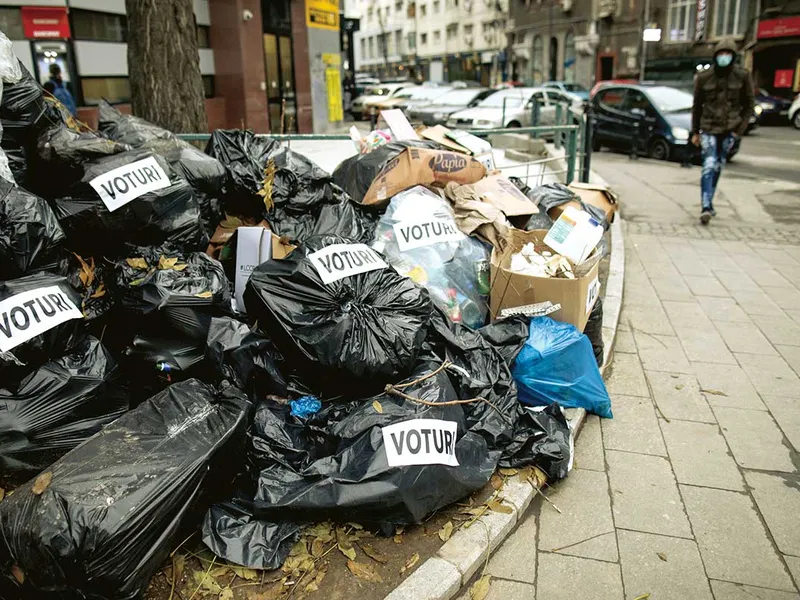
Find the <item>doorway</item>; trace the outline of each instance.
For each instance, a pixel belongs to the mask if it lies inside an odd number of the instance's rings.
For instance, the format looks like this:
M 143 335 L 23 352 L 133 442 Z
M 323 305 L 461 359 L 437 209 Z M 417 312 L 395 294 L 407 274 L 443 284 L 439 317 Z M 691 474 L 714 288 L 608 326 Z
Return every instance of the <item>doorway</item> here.
M 297 128 L 296 109 L 296 99 L 291 38 L 287 36 L 266 32 L 263 36 L 263 43 L 265 60 L 268 112 L 270 131 L 274 133 L 296 132 Z
M 559 80 L 558 71 L 558 39 L 555 37 L 551 37 L 550 41 L 549 62 L 549 81 L 555 81 Z
M 614 79 L 614 55 L 599 55 L 599 74 L 598 81 L 609 80 Z

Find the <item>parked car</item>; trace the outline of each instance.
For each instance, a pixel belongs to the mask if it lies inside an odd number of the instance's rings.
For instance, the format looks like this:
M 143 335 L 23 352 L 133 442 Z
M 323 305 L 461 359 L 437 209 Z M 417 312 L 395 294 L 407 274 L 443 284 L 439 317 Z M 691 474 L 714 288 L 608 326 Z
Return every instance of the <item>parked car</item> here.
M 401 83 L 383 83 L 366 89 L 364 93 L 358 97 L 352 102 L 350 110 L 352 115 L 355 120 L 360 120 L 364 117 L 366 104 L 380 101 L 391 97 L 395 95 L 405 88 L 416 85 L 410 82 L 405 82 Z
M 500 90 L 481 101 L 477 106 L 451 114 L 447 121 L 447 126 L 452 128 L 473 129 L 512 128 L 532 125 L 533 102 L 538 101 L 540 106 L 539 113 L 539 124 L 547 125 L 555 123 L 555 110 L 556 102 L 564 99 L 557 90 L 547 90 L 543 88 L 514 88 Z
M 611 85 L 628 84 L 634 84 L 638 83 L 638 80 L 632 79 L 613 79 L 611 80 L 601 80 L 594 84 L 590 91 L 589 98 L 592 99 L 601 88 Z
M 421 121 L 424 125 L 432 126 L 440 124 L 444 125 L 452 113 L 475 106 L 482 100 L 496 91 L 488 88 L 461 87 L 450 90 L 427 105 L 409 107 L 408 118 L 415 122 Z
M 790 122 L 795 128 L 800 129 L 800 93 L 795 98 L 790 107 L 788 117 Z
M 589 100 L 589 90 L 588 90 L 580 84 L 556 81 L 552 81 L 543 84 L 541 87 L 558 89 L 558 90 L 567 95 L 575 96 L 582 100 Z
M 700 149 L 690 144 L 691 116 L 693 96 L 685 91 L 665 86 L 630 85 L 604 85 L 591 100 L 595 118 L 595 128 L 593 138 L 593 150 L 598 151 L 604 146 L 630 151 L 635 143 L 639 152 L 656 159 L 685 158 L 688 151 L 692 160 L 699 159 Z M 730 160 L 738 151 L 741 143 L 738 138 L 729 155 Z
M 779 123 L 783 124 L 788 117 L 791 104 L 791 100 L 772 95 L 762 88 L 756 89 L 755 100 L 756 106 L 760 108 L 760 124 L 771 123 Z
M 373 113 L 383 110 L 395 108 L 403 110 L 405 112 L 411 108 L 427 105 L 434 101 L 448 92 L 452 88 L 441 86 L 415 86 L 417 87 L 404 88 L 390 98 L 384 99 L 377 102 L 365 103 L 364 111 L 367 116 L 372 116 Z

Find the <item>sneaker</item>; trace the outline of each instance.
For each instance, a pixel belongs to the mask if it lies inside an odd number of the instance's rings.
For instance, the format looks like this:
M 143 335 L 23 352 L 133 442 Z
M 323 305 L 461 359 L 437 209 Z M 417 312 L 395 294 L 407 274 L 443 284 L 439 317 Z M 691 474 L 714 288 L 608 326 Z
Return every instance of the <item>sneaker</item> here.
M 716 210 L 712 208 L 710 212 L 711 212 L 712 217 L 716 217 L 717 215 Z
M 702 225 L 707 225 L 711 219 L 713 215 L 713 211 L 709 209 L 704 209 L 700 217 L 700 221 Z

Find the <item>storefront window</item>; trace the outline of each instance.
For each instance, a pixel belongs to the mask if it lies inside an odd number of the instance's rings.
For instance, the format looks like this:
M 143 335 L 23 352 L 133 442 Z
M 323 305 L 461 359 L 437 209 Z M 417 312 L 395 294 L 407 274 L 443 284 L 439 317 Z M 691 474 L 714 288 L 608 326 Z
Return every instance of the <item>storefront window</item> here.
M 694 0 L 670 0 L 668 7 L 668 40 L 674 42 L 683 42 L 692 40 L 694 35 L 697 2 Z
M 532 57 L 532 77 L 533 85 L 539 85 L 544 82 L 543 71 L 543 41 L 541 36 L 538 35 L 534 37 Z
M 572 31 L 568 31 L 565 37 L 564 48 L 564 81 L 570 83 L 575 82 L 576 78 L 576 56 L 574 35 Z
M 10 40 L 21 40 L 25 39 L 20 9 L 17 7 L 12 8 L 0 8 L 0 31 L 4 32 Z
M 747 27 L 748 0 L 720 0 L 716 5 L 715 25 L 714 30 L 715 35 L 719 37 L 744 35 Z
M 127 18 L 123 15 L 97 12 L 78 9 L 71 9 L 70 14 L 72 25 L 73 37 L 78 40 L 114 42 L 127 42 Z
M 84 77 L 80 79 L 85 104 L 90 105 L 99 103 L 101 99 L 105 99 L 112 103 L 121 103 L 130 101 L 130 94 L 129 81 L 127 77 Z

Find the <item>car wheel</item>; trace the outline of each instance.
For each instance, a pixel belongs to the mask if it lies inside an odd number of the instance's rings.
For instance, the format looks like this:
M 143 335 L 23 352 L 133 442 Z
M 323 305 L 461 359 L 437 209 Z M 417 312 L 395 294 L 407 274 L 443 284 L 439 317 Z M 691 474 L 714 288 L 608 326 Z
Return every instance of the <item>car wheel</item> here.
M 666 140 L 662 138 L 657 138 L 651 142 L 648 151 L 648 157 L 658 160 L 669 160 L 670 148 Z
M 794 115 L 792 120 L 792 124 L 793 124 L 795 128 L 800 129 L 800 110 L 798 110 Z
M 510 121 L 512 122 L 508 123 L 507 128 L 520 128 L 521 126 L 521 124 L 517 121 Z

